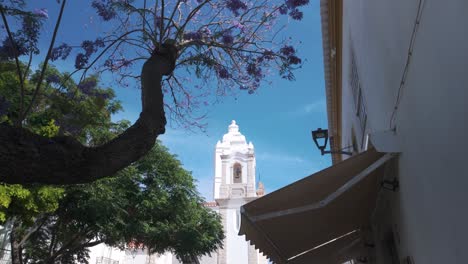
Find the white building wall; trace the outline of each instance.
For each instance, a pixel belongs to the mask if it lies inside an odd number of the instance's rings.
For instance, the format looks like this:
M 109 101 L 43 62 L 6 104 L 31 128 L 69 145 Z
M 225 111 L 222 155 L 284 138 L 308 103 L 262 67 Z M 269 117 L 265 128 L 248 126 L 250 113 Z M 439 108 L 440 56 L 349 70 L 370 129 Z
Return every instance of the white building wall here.
M 216 164 L 220 164 L 221 163 L 221 159 L 220 156 L 222 152 L 222 149 L 216 148 L 215 147 L 214 166 L 214 189 L 214 193 L 213 191 L 214 197 L 219 197 L 220 187 L 222 181 L 221 176 L 222 175 L 221 166 L 216 166 Z
M 222 140 L 217 143 L 215 151 L 215 185 L 215 195 L 214 197 L 219 207 L 223 219 L 225 234 L 226 237 L 224 247 L 219 251 L 217 264 L 266 264 L 267 260 L 257 250 L 257 254 L 250 254 L 249 260 L 249 245 L 244 236 L 239 236 L 240 218 L 239 210 L 242 205 L 256 198 L 255 168 L 256 164 L 254 152 L 254 147 L 252 143 L 247 143 L 245 136 L 240 133 L 239 128 L 234 120 L 228 128 L 228 133 L 223 136 Z M 237 162 L 242 166 L 241 183 L 233 183 L 233 167 Z M 212 262 L 205 262 L 207 264 Z
M 120 249 L 107 246 L 104 244 L 100 244 L 91 248 L 90 249 L 90 254 L 89 263 L 94 264 L 98 263 L 97 260 L 103 257 L 107 259 L 104 261 L 118 261 L 118 264 L 175 264 L 179 263 L 174 257 L 172 253 L 168 252 L 164 254 L 155 254 L 149 255 L 147 251 L 140 249 L 133 252 L 126 250 L 120 250 Z M 115 264 L 112 262 L 99 262 L 105 264 Z
M 468 139 L 467 105 L 468 93 L 468 18 L 468 1 L 462 0 L 439 1 L 427 0 L 423 6 L 423 14 L 416 40 L 409 71 L 396 118 L 397 136 L 403 151 L 399 158 L 398 171 L 400 186 L 399 192 L 385 194 L 390 205 L 385 211 L 392 220 L 390 228 L 396 233 L 397 249 L 401 259 L 411 256 L 415 263 L 465 263 L 468 258 L 468 252 L 465 248 L 468 231 L 468 213 L 466 209 L 468 178 L 467 159 Z M 343 112 L 342 137 L 343 147 L 351 141 L 351 129 L 357 125 L 354 103 L 349 83 L 351 46 L 354 50 L 367 110 L 368 120 L 365 133 L 388 130 L 389 124 L 405 63 L 411 35 L 416 16 L 418 1 L 396 0 L 392 1 L 382 0 L 344 0 L 343 17 Z
M 106 244 L 100 244 L 90 248 L 90 252 L 89 263 L 92 264 L 96 264 L 98 259 L 103 257 L 107 259 L 110 259 L 114 261 L 120 261 L 117 263 L 122 264 L 120 263 L 125 263 L 125 252 L 117 248 L 113 248 L 105 245 Z
M 245 236 L 238 236 L 239 229 L 237 223 L 237 216 L 238 208 L 234 208 L 232 209 L 228 209 L 227 217 L 228 215 L 227 222 L 226 230 L 227 244 L 226 250 L 227 256 L 227 264 L 248 264 L 248 244 L 245 239 Z

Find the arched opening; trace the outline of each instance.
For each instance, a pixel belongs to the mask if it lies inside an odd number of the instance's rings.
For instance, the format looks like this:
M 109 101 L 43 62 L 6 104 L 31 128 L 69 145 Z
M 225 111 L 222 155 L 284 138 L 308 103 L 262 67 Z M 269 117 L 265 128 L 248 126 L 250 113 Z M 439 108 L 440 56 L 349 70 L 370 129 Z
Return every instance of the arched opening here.
M 241 164 L 237 163 L 235 163 L 233 167 L 233 183 L 242 183 L 242 168 Z

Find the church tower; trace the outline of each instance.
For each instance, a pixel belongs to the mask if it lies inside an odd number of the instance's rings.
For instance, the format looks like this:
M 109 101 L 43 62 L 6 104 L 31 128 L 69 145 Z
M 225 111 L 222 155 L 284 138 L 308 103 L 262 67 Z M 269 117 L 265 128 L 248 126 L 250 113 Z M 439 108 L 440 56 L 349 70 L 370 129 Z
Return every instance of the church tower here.
M 246 241 L 244 236 L 238 236 L 240 225 L 240 207 L 246 203 L 251 201 L 257 198 L 257 193 L 263 196 L 263 191 L 257 192 L 256 187 L 256 179 L 255 174 L 256 164 L 254 148 L 252 142 L 247 143 L 246 137 L 239 132 L 239 127 L 233 119 L 228 128 L 228 133 L 223 136 L 222 141 L 218 141 L 215 148 L 214 167 L 214 197 L 220 214 L 222 218 L 225 235 L 224 247 L 218 251 L 217 263 L 222 264 L 266 264 L 267 260 L 263 255 Z
M 252 142 L 247 143 L 245 136 L 240 133 L 239 128 L 234 119 L 228 129 L 228 133 L 223 136 L 222 141 L 217 141 L 215 153 L 215 172 L 214 199 L 242 198 L 247 198 L 256 197 L 255 168 L 256 164 L 255 160 L 254 149 Z

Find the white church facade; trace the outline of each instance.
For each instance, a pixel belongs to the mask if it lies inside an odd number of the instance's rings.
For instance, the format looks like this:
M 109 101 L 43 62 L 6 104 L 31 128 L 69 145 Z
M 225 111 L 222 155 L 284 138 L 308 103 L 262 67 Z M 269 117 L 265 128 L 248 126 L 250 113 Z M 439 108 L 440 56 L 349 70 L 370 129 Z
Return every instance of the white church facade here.
M 264 264 L 268 263 L 267 259 L 257 250 L 246 241 L 244 236 L 239 236 L 240 220 L 240 207 L 249 202 L 264 194 L 263 184 L 259 183 L 259 189 L 256 188 L 256 162 L 254 148 L 252 142 L 247 143 L 245 136 L 240 133 L 239 128 L 234 119 L 228 129 L 228 133 L 223 136 L 222 140 L 217 142 L 215 150 L 214 165 L 214 196 L 215 202 L 206 203 L 221 215 L 225 234 L 224 247 L 210 257 L 203 257 L 200 261 L 201 264 Z
M 238 124 L 233 120 L 229 126 L 228 131 L 216 145 L 214 156 L 214 201 L 204 204 L 221 215 L 225 238 L 223 248 L 199 259 L 199 264 L 268 264 L 267 258 L 246 241 L 244 236 L 239 236 L 240 221 L 240 207 L 264 194 L 264 188 L 261 182 L 256 186 L 256 163 L 254 147 L 252 142 L 247 143 L 246 137 L 240 133 Z M 91 249 L 90 264 L 181 264 L 170 252 L 162 255 L 149 255 L 144 249 L 129 251 L 124 251 L 103 245 L 99 245 Z

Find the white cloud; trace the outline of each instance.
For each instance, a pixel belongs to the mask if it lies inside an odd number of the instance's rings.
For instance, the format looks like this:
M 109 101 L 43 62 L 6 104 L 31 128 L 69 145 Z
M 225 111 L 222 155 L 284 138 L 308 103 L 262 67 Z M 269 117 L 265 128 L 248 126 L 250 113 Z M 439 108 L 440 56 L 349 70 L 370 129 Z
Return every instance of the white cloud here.
M 322 98 L 313 102 L 303 105 L 299 106 L 293 110 L 286 113 L 290 117 L 294 117 L 303 116 L 316 113 L 324 113 L 326 110 L 326 106 L 325 99 Z
M 302 108 L 303 112 L 307 113 L 305 114 L 313 113 L 324 112 L 326 109 L 325 99 L 321 99 L 319 100 L 318 100 L 309 104 L 304 105 Z

